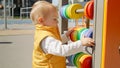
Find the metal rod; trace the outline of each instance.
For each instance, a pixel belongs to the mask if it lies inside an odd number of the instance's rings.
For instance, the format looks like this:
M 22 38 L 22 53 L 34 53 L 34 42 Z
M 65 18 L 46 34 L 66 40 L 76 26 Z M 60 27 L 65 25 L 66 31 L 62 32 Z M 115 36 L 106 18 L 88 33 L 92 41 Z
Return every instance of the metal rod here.
M 14 12 L 13 11 L 14 11 L 13 7 L 14 8 L 13 0 L 12 0 L 12 20 L 13 18 Z
M 79 13 L 84 12 L 84 9 L 77 9 L 76 12 Z
M 24 0 L 22 0 L 22 7 L 26 7 L 25 6 Z
M 7 21 L 6 10 L 6 0 L 4 0 L 4 19 L 5 29 L 7 29 Z

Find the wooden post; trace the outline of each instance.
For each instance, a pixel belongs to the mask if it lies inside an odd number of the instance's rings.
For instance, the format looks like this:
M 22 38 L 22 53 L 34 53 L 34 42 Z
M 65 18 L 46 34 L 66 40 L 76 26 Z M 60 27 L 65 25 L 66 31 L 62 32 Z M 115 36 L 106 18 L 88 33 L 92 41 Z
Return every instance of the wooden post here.
M 85 20 L 86 28 L 89 28 L 90 24 L 90 21 L 87 17 Z
M 61 33 L 62 33 L 67 30 L 68 30 L 68 19 L 62 18 L 62 22 L 61 29 Z M 68 0 L 62 0 L 62 5 L 64 5 L 68 4 Z

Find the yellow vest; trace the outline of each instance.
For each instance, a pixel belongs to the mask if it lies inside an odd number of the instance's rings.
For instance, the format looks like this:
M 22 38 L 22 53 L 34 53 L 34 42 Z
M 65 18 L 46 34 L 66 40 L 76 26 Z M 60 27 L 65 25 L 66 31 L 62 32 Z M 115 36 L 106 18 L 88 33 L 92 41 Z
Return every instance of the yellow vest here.
M 59 32 L 57 28 L 44 26 L 40 25 L 36 25 L 35 35 L 34 39 L 34 43 L 33 56 L 32 66 L 34 66 L 31 68 L 66 68 L 66 61 L 65 57 L 58 56 L 50 54 L 48 54 L 44 53 L 44 52 L 41 47 L 41 42 L 45 37 L 50 36 L 55 38 L 59 40 L 61 40 L 61 38 Z

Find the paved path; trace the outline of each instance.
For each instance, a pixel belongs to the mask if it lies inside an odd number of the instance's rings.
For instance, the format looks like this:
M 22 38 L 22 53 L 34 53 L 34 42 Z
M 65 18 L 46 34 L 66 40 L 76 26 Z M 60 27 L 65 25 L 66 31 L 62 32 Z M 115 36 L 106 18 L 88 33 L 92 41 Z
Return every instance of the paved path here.
M 7 29 L 5 29 L 5 25 L 1 24 L 3 25 L 0 25 L 0 35 L 19 35 L 32 34 L 34 33 L 34 25 L 32 24 L 12 24 L 7 26 Z
M 7 35 L 0 35 L 0 68 L 32 68 L 31 64 L 32 58 L 33 41 L 34 37 L 33 39 L 34 36 L 32 32 L 31 34 L 32 31 L 31 30 L 30 33 L 28 34 L 26 34 L 27 33 L 23 30 L 22 32 L 21 30 L 19 34 L 13 35 L 15 34 Z M 5 32 L 9 33 L 11 33 L 14 31 L 9 30 L 4 32 L 5 34 Z M 75 68 L 77 67 L 71 66 L 67 66 L 67 68 Z M 15 32 L 19 32 L 20 31 L 15 31 Z M 26 31 L 28 32 L 30 31 L 28 31 Z M 24 32 L 25 34 L 23 34 Z
M 8 35 L 0 36 L 0 68 L 32 68 L 31 65 L 32 56 L 33 42 L 33 35 L 31 34 L 32 35 L 26 34 L 28 35 Z
M 0 30 L 0 36 L 9 35 L 23 35 L 30 34 L 34 34 L 34 30 Z

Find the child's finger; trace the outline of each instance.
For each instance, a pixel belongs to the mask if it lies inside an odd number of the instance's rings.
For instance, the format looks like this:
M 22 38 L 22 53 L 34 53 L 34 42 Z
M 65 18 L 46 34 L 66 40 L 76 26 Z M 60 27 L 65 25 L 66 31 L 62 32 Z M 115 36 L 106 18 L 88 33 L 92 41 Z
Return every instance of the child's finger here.
M 92 46 L 96 45 L 95 44 L 94 40 L 92 40 L 88 43 Z

